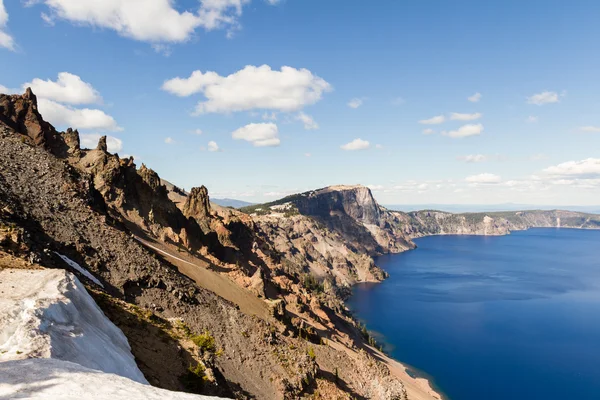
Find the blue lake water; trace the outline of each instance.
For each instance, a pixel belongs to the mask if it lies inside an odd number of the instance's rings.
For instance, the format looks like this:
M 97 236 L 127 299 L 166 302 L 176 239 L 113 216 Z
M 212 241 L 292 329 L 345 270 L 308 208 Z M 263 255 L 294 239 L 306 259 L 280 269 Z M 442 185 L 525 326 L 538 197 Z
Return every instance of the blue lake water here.
M 500 237 L 468 236 L 433 236 L 416 240 L 418 249 L 400 254 L 379 257 L 375 262 L 391 274 L 389 279 L 380 284 L 363 284 L 356 287 L 348 304 L 369 329 L 379 334 L 388 352 L 395 358 L 427 373 L 439 389 L 451 400 L 461 400 L 600 399 L 600 232 L 569 229 L 533 229 Z

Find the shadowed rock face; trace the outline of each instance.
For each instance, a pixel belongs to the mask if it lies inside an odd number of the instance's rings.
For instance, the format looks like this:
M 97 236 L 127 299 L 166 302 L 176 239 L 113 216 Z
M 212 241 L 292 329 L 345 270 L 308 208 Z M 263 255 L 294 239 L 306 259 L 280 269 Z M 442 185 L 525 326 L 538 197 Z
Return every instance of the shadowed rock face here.
M 328 217 L 336 213 L 344 214 L 356 221 L 367 224 L 379 225 L 381 216 L 380 208 L 373 197 L 371 192 L 367 187 L 359 186 L 338 186 L 320 190 L 298 200 L 297 205 L 298 209 L 301 214 L 317 216 Z

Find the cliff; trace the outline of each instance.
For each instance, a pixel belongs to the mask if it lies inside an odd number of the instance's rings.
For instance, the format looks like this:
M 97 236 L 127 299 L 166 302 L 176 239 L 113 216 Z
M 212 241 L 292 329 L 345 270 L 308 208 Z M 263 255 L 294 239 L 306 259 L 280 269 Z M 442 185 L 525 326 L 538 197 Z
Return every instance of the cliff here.
M 473 235 L 506 235 L 513 231 L 524 230 L 532 228 L 541 228 L 556 227 L 586 229 L 600 229 L 600 215 L 560 210 L 545 211 L 541 210 L 506 212 L 472 213 L 455 214 L 430 210 L 407 213 L 394 212 L 405 225 L 405 233 L 414 238 L 431 235 L 462 234 Z

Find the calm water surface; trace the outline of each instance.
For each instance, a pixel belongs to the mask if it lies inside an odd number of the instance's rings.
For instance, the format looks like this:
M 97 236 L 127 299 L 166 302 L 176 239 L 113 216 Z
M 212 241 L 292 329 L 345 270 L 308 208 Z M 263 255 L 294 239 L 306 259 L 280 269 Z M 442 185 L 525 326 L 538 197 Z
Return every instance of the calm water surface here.
M 534 229 L 501 237 L 461 236 L 437 236 L 417 239 L 418 250 L 400 254 L 378 257 L 377 263 L 390 273 L 390 278 L 381 284 L 356 286 L 349 305 L 370 329 L 379 333 L 388 350 L 394 357 L 428 373 L 440 389 L 452 400 L 600 399 L 600 232 L 568 229 Z

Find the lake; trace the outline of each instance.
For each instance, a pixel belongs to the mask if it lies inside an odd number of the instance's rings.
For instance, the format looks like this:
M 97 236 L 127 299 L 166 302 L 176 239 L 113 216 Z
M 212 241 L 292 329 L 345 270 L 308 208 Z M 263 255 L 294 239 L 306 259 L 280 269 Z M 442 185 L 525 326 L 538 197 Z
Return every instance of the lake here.
M 385 346 L 386 351 L 395 358 L 427 373 L 437 388 L 452 400 L 600 399 L 600 232 L 570 229 L 533 229 L 499 237 L 471 236 L 435 236 L 416 239 L 418 247 L 415 251 L 378 257 L 375 262 L 389 273 L 390 277 L 381 284 L 363 284 L 355 287 L 348 305 Z

